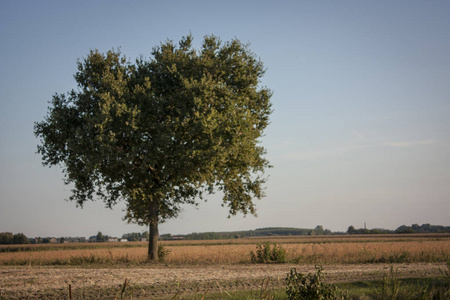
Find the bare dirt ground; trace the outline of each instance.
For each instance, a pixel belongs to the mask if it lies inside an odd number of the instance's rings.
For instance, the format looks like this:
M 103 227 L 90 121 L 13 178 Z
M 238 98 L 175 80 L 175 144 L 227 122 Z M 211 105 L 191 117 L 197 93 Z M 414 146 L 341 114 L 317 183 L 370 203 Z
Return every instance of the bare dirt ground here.
M 259 289 L 263 279 L 270 280 L 270 287 L 283 287 L 286 275 L 293 266 L 301 273 L 315 272 L 314 266 L 308 265 L 282 264 L 253 265 L 222 265 L 200 266 L 153 266 L 145 268 L 109 268 L 105 269 L 32 267 L 0 267 L 0 299 L 69 299 L 69 284 L 71 288 L 73 299 L 114 299 L 121 290 L 126 279 L 129 281 L 125 291 L 132 294 L 133 299 L 151 298 L 174 295 L 181 291 L 187 293 L 199 293 L 209 290 L 234 290 Z M 363 281 L 379 279 L 385 274 L 389 272 L 391 266 L 396 270 L 399 277 L 427 277 L 441 275 L 439 269 L 446 269 L 445 264 L 433 263 L 413 263 L 403 264 L 327 265 L 323 267 L 327 282 L 342 282 Z

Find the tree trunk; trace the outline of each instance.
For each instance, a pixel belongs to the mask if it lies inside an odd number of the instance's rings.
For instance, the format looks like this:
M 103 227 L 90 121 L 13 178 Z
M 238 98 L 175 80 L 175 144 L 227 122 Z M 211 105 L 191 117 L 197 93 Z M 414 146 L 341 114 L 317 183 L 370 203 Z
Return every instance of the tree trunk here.
M 157 201 L 152 201 L 152 202 L 149 207 L 150 212 L 149 239 L 148 258 L 150 261 L 157 262 L 159 261 L 158 250 L 158 241 L 159 237 L 158 224 L 159 210 L 159 206 Z
M 151 222 L 149 228 L 150 226 L 149 241 L 148 256 L 149 260 L 154 261 L 152 262 L 157 262 L 159 261 L 158 252 L 158 240 L 159 236 L 158 229 L 158 222 L 156 219 L 156 222 Z

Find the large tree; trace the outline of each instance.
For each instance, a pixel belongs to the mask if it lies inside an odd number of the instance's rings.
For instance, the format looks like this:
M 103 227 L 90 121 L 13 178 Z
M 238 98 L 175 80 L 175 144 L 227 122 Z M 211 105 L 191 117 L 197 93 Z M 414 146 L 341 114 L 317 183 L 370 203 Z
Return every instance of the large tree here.
M 265 70 L 261 61 L 243 44 L 236 39 L 224 43 L 214 36 L 206 36 L 199 50 L 192 48 L 192 36 L 186 36 L 176 45 L 169 41 L 153 49 L 151 59 L 139 58 L 132 64 L 116 49 L 103 54 L 92 50 L 86 58 L 78 62 L 78 71 L 74 76 L 79 87 L 65 94 L 54 94 L 45 120 L 35 124 L 35 135 L 41 139 L 37 150 L 42 156 L 44 165 L 61 165 L 65 174 L 65 183 L 74 185 L 70 199 L 81 206 L 88 200 L 103 199 L 108 208 L 123 200 L 126 204 L 125 220 L 150 227 L 149 260 L 158 261 L 158 224 L 176 216 L 183 204 L 196 204 L 207 195 L 218 190 L 223 193 L 223 206 L 227 205 L 232 216 L 238 212 L 256 214 L 252 199 L 263 197 L 264 169 L 269 166 L 259 139 L 268 124 L 271 111 L 271 90 L 258 86 Z

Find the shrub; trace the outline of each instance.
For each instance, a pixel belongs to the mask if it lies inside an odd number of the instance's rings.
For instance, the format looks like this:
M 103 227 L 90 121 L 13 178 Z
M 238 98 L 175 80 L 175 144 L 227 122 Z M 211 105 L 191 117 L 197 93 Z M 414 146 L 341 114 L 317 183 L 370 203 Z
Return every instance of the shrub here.
M 275 243 L 273 245 L 269 242 L 263 243 L 263 244 L 259 243 L 256 248 L 256 253 L 252 251 L 250 252 L 251 258 L 252 263 L 286 263 L 286 250 L 279 245 Z
M 287 299 L 291 300 L 300 299 L 320 300 L 333 299 L 346 299 L 346 296 L 343 294 L 339 295 L 336 286 L 330 285 L 323 282 L 323 269 L 321 265 L 315 266 L 316 274 L 309 273 L 306 275 L 297 272 L 295 268 L 292 268 L 287 276 L 286 281 L 286 289 Z

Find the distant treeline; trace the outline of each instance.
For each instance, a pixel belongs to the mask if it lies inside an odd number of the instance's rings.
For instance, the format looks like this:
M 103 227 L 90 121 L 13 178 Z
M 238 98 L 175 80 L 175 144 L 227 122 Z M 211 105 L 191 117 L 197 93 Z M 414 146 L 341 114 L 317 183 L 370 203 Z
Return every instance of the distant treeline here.
M 126 233 L 122 235 L 122 238 L 114 237 L 106 235 L 104 235 L 100 232 L 99 232 L 94 236 L 90 236 L 88 240 L 90 242 L 104 242 L 131 241 L 129 242 L 137 241 L 148 240 L 149 235 L 147 231 L 141 233 L 138 232 Z
M 363 234 L 394 234 L 417 233 L 450 233 L 450 226 L 445 226 L 425 224 L 422 225 L 414 224 L 410 226 L 403 225 L 395 230 L 382 229 L 378 228 L 374 229 L 365 229 L 367 228 L 355 229 L 353 225 L 348 228 L 347 232 L 333 232 L 329 229 L 325 229 L 320 224 L 313 229 L 281 227 L 273 227 L 244 231 L 220 232 L 214 232 L 194 233 L 183 235 L 162 234 L 160 237 L 161 240 L 176 240 L 180 239 L 189 240 L 198 240 L 231 239 L 251 237 L 276 236 L 290 236 L 323 235 Z
M 244 238 L 251 237 L 274 236 L 290 236 L 313 235 L 330 235 L 334 233 L 328 229 L 322 229 L 324 228 L 320 225 L 313 229 L 296 228 L 282 227 L 276 227 L 262 228 L 254 230 L 241 231 L 225 232 L 215 232 L 193 233 L 188 234 L 184 235 L 180 235 L 162 234 L 160 237 L 161 240 L 171 240 L 175 239 L 194 240 L 228 239 Z
M 394 233 L 450 233 L 450 226 L 444 226 L 436 225 L 424 224 L 422 225 L 414 224 L 411 226 L 407 226 L 403 225 L 396 229 Z
M 23 233 L 14 234 L 10 232 L 0 232 L 0 245 L 21 244 L 25 244 L 56 243 L 73 242 L 71 243 L 85 242 L 87 238 L 81 237 L 69 237 L 63 238 L 65 237 L 58 238 L 48 237 L 40 238 L 42 237 L 30 238 L 26 237 Z
M 365 229 L 367 228 L 356 229 L 352 226 L 349 227 L 347 233 L 350 234 L 394 234 L 417 233 L 450 233 L 450 226 L 445 226 L 425 224 L 420 225 L 414 224 L 410 226 L 403 225 L 399 227 L 395 230 L 379 229 Z
M 147 240 L 149 239 L 149 235 L 148 231 L 145 231 L 142 233 L 135 232 L 131 233 L 127 233 L 122 235 L 122 238 L 126 239 L 131 242 L 134 241 L 140 241 L 144 239 Z
M 347 232 L 334 232 L 319 225 L 312 229 L 284 227 L 276 227 L 262 228 L 253 230 L 225 232 L 215 232 L 193 233 L 182 235 L 162 234 L 160 237 L 161 240 L 208 240 L 231 239 L 254 237 L 277 236 L 337 235 L 350 234 L 397 234 L 420 233 L 450 233 L 450 226 L 446 226 L 425 224 L 422 225 L 414 224 L 410 226 L 402 225 L 395 230 L 381 229 L 377 228 L 373 229 L 369 229 L 363 228 L 357 229 L 352 226 L 348 228 Z M 85 242 L 87 240 L 83 237 L 72 238 L 70 237 L 55 239 L 57 238 L 37 238 L 29 239 L 22 233 L 15 234 L 8 232 L 2 232 L 0 235 L 0 244 L 18 244 L 39 243 Z M 148 231 L 141 233 L 128 233 L 123 235 L 122 238 L 131 241 L 148 240 Z M 110 237 L 99 232 L 96 236 L 92 236 L 89 240 L 102 241 L 108 241 Z

